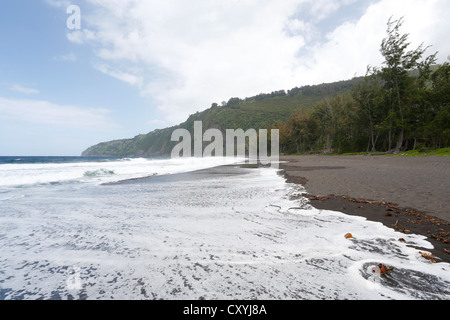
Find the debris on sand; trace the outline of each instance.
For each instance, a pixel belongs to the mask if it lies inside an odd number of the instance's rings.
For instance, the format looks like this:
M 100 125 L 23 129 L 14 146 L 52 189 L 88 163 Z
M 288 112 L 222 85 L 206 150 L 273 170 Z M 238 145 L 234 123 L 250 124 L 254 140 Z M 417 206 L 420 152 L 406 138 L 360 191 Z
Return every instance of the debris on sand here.
M 432 263 L 436 263 L 437 262 L 435 257 L 431 254 L 430 253 L 426 253 L 419 251 L 419 252 L 423 258 L 424 258 Z
M 395 267 L 387 267 L 383 264 L 379 264 L 373 267 L 372 268 L 372 273 L 374 274 L 381 275 L 385 275 L 389 272 L 395 269 L 393 268 Z

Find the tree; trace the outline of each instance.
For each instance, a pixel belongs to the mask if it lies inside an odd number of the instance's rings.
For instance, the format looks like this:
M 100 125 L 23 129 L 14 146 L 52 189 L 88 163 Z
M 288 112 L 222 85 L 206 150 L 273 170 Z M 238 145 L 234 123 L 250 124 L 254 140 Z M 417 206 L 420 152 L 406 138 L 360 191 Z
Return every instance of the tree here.
M 241 99 L 236 97 L 233 97 L 232 99 L 231 97 L 227 103 L 227 107 L 234 107 L 238 105 L 241 101 Z
M 292 141 L 295 145 L 297 154 L 303 151 L 312 151 L 317 138 L 318 125 L 315 119 L 311 118 L 311 112 L 304 109 L 299 109 L 293 114 L 287 122 L 292 137 Z
M 411 96 L 408 96 L 410 90 L 413 83 L 409 73 L 414 70 L 419 70 L 420 74 L 419 78 L 424 84 L 430 73 L 430 66 L 436 62 L 436 53 L 419 62 L 428 47 L 424 48 L 422 43 L 416 50 L 407 51 L 410 44 L 408 41 L 409 34 L 400 34 L 400 29 L 403 23 L 403 17 L 396 21 L 390 18 L 387 24 L 387 31 L 388 37 L 383 39 L 380 50 L 385 60 L 383 64 L 386 65 L 379 72 L 380 76 L 385 82 L 385 87 L 388 98 L 391 118 L 389 135 L 391 136 L 391 129 L 395 130 L 397 135 L 397 143 L 394 151 L 399 152 L 402 148 L 407 128 L 407 123 L 405 117 L 408 108 L 411 104 Z
M 318 103 L 314 108 L 312 116 L 318 121 L 322 133 L 326 138 L 326 150 L 329 154 L 332 150 L 333 140 L 336 133 L 337 122 L 336 113 L 336 99 L 325 98 L 322 102 Z
M 432 107 L 433 117 L 426 127 L 425 132 L 426 136 L 433 139 L 433 148 L 436 148 L 440 146 L 447 146 L 450 139 L 450 62 L 446 62 L 438 68 L 431 76 L 432 88 L 429 93 L 429 100 Z
M 365 127 L 362 128 L 358 118 L 359 109 L 359 105 L 353 98 L 350 93 L 340 95 L 334 98 L 335 102 L 336 122 L 336 131 L 334 141 L 338 153 L 343 152 L 351 152 L 360 149 L 358 142 L 362 136 L 365 136 Z
M 382 123 L 386 115 L 383 109 L 384 105 L 383 94 L 384 93 L 380 77 L 376 74 L 375 69 L 369 66 L 363 81 L 362 81 L 355 86 L 352 91 L 352 96 L 359 105 L 357 113 L 359 122 L 369 130 L 369 142 L 367 148 L 367 152 L 376 152 L 376 147 L 380 132 L 382 128 L 380 124 Z

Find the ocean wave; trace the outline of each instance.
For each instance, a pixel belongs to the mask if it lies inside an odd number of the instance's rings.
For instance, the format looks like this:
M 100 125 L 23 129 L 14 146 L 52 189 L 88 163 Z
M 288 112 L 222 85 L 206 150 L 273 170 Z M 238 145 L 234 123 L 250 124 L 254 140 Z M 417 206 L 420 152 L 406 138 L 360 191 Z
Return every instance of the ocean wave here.
M 96 170 L 92 171 L 88 171 L 84 172 L 83 176 L 86 177 L 95 177 L 108 176 L 115 175 L 115 174 L 114 170 L 110 170 L 101 168 L 101 169 Z
M 194 158 L 172 159 L 128 158 L 105 158 L 94 160 L 82 158 L 71 159 L 66 162 L 58 162 L 53 158 L 44 161 L 44 158 L 38 158 L 41 162 L 33 164 L 29 158 L 26 163 L 4 163 L 0 165 L 0 187 L 20 187 L 36 185 L 52 185 L 70 182 L 96 182 L 105 183 L 124 180 L 141 178 L 155 175 L 156 172 L 159 175 L 174 174 L 204 169 L 222 165 L 235 163 L 237 160 L 217 157 L 215 158 Z

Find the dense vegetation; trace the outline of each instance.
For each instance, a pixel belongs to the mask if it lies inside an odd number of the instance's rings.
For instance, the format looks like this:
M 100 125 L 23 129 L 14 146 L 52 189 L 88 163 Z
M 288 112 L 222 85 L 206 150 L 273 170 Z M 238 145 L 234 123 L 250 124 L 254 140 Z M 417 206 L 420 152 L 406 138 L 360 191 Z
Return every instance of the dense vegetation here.
M 223 132 L 227 129 L 276 128 L 280 130 L 280 150 L 284 153 L 325 152 L 331 153 L 358 152 L 394 152 L 443 148 L 449 146 L 450 130 L 450 66 L 448 62 L 436 67 L 436 54 L 422 57 L 427 49 L 420 45 L 417 49 L 408 51 L 408 35 L 399 34 L 403 19 L 388 22 L 387 37 L 381 44 L 381 52 L 385 60 L 383 66 L 379 68 L 368 67 L 367 73 L 365 77 L 328 84 L 281 90 L 244 99 L 234 97 L 220 104 L 213 103 L 209 109 L 192 115 L 183 123 L 177 126 L 155 131 L 129 139 L 107 142 L 91 147 L 82 154 L 86 156 L 126 156 L 169 155 L 176 143 L 170 141 L 172 132 L 179 127 L 193 132 L 194 121 L 203 121 L 203 129 L 216 128 Z
M 400 29 L 403 19 L 389 22 L 387 30 L 388 35 L 381 44 L 381 52 L 385 60 L 381 68 L 368 67 L 367 73 L 363 80 L 356 84 L 351 91 L 334 97 L 327 97 L 309 110 L 299 110 L 286 121 L 278 121 L 274 127 L 279 128 L 281 149 L 285 153 L 299 153 L 323 150 L 330 153 L 358 152 L 362 151 L 371 152 L 381 151 L 397 153 L 401 151 L 433 149 L 448 147 L 450 135 L 450 66 L 448 62 L 438 66 L 434 65 L 436 61 L 436 54 L 423 58 L 426 48 L 421 45 L 417 49 L 409 51 L 408 34 L 400 35 Z

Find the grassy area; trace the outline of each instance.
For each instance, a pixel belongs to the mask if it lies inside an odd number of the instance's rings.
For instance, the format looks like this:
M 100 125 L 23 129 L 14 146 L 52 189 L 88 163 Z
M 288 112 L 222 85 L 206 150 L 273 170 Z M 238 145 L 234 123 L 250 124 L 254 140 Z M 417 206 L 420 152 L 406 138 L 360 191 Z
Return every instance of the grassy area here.
M 432 150 L 419 151 L 417 150 L 412 150 L 400 153 L 401 154 L 397 154 L 394 156 L 450 156 L 450 148 L 440 148 L 442 149 Z
M 386 153 L 380 152 L 356 152 L 352 153 L 343 153 L 339 155 L 346 155 L 344 156 L 351 155 L 374 155 L 372 156 L 377 155 L 383 155 Z
M 310 154 L 296 154 L 291 156 L 304 156 L 311 155 L 334 156 L 351 156 L 356 155 L 379 156 L 399 156 L 403 157 L 410 156 L 450 156 L 450 148 L 440 148 L 442 149 L 430 150 L 420 151 L 416 150 L 412 150 L 404 152 L 397 154 L 388 154 L 381 152 L 365 152 L 343 153 L 336 153 L 324 154 L 320 153 Z

